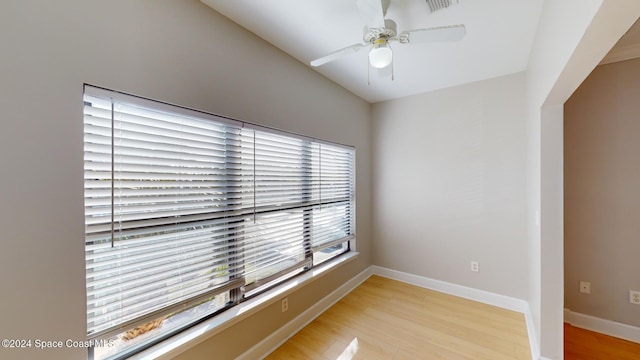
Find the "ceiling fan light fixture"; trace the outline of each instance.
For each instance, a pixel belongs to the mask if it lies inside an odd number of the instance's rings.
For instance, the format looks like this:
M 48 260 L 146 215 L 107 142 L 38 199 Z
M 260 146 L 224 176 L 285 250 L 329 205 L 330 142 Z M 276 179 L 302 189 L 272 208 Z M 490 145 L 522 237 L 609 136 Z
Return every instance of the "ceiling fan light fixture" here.
M 393 54 L 391 49 L 386 39 L 379 39 L 375 41 L 373 46 L 369 53 L 369 61 L 372 67 L 380 69 L 384 68 L 391 64 L 393 58 Z

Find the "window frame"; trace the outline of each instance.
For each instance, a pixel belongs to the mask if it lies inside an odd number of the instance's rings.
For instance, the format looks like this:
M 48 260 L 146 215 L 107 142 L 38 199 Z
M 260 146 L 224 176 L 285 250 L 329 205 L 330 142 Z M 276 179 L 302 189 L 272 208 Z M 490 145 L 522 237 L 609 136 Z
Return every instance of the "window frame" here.
M 315 144 L 324 145 L 346 149 L 350 156 L 349 162 L 350 166 L 349 170 L 348 198 L 336 202 L 346 204 L 345 214 L 349 219 L 343 220 L 349 223 L 347 236 L 313 247 L 312 232 L 314 209 L 318 208 L 322 209 L 323 204 L 321 199 L 317 204 L 310 200 L 312 191 L 303 190 L 302 201 L 298 206 L 291 205 L 289 209 L 298 209 L 302 211 L 302 224 L 303 230 L 302 245 L 304 249 L 304 260 L 291 267 L 264 278 L 253 284 L 247 284 L 243 274 L 238 275 L 246 283 L 239 287 L 237 282 L 229 282 L 207 295 L 229 291 L 230 301 L 223 307 L 186 325 L 181 326 L 159 336 L 152 341 L 115 354 L 113 358 L 118 358 L 136 353 L 179 333 L 190 327 L 202 322 L 246 301 L 250 300 L 280 285 L 285 281 L 304 273 L 316 267 L 314 263 L 314 255 L 317 251 L 341 244 L 341 251 L 333 254 L 328 260 L 336 258 L 352 251 L 352 242 L 355 242 L 355 148 L 340 144 L 308 137 L 259 125 L 249 123 L 213 114 L 136 96 L 91 85 L 85 84 L 83 94 L 98 97 L 109 97 L 147 108 L 187 116 L 254 131 L 254 136 L 259 131 L 298 140 L 310 148 Z M 275 211 L 268 208 L 257 212 L 254 193 L 254 223 L 259 215 Z M 138 319 L 129 323 L 123 323 L 122 328 L 131 328 L 142 322 Z M 93 336 L 88 333 L 88 339 L 97 339 L 107 335 Z M 287 207 L 281 207 L 274 210 L 278 212 L 287 211 Z M 185 308 L 187 303 L 180 303 L 176 308 Z M 233 242 L 231 247 L 238 248 L 238 242 Z M 195 297 L 192 302 L 196 303 L 202 299 Z M 166 308 L 157 314 L 169 312 Z M 232 274 L 229 279 L 232 279 L 239 274 Z M 113 328 L 108 335 L 115 333 Z M 254 185 L 255 181 L 255 164 L 254 166 Z M 146 315 L 145 319 L 155 315 Z M 254 157 L 255 155 L 255 139 L 254 141 Z M 228 252 L 230 256 L 236 253 Z M 90 349 L 90 359 L 93 353 Z M 292 272 L 293 267 L 298 271 Z M 114 135 L 112 127 L 112 140 Z

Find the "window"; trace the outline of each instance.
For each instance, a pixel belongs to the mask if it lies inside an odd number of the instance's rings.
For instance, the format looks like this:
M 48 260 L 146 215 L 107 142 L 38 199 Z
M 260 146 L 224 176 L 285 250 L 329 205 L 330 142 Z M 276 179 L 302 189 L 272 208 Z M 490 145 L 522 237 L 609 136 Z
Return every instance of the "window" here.
M 86 85 L 84 97 L 84 146 L 85 246 L 87 294 L 87 335 L 98 344 L 90 350 L 90 357 L 101 358 L 126 356 L 174 334 L 202 319 L 212 316 L 320 263 L 348 251 L 354 236 L 354 155 L 353 148 L 270 129 L 188 109 Z M 102 341 L 116 343 L 115 347 L 104 347 Z

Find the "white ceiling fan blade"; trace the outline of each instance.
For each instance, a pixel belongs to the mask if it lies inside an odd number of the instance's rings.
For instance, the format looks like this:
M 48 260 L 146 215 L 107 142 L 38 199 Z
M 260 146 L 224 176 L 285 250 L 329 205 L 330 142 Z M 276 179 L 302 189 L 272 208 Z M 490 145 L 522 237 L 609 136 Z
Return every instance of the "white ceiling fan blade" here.
M 347 55 L 358 52 L 361 49 L 368 45 L 362 44 L 356 44 L 348 46 L 342 49 L 337 50 L 323 57 L 314 60 L 310 62 L 310 65 L 316 67 L 335 60 Z
M 413 30 L 401 32 L 398 37 L 398 41 L 402 43 L 411 43 L 434 42 L 452 42 L 461 40 L 466 34 L 466 29 L 464 25 L 455 25 L 451 26 L 439 27 Z
M 385 28 L 384 17 L 384 12 L 383 5 L 381 0 L 356 0 L 356 4 L 359 8 L 362 19 L 366 23 L 367 27 L 371 29 L 376 28 Z

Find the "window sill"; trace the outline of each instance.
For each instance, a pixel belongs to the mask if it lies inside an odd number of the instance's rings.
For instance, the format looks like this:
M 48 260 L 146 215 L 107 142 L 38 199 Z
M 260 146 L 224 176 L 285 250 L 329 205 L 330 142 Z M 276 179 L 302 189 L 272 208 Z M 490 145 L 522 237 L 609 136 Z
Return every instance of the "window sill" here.
M 129 358 L 136 360 L 169 359 L 203 342 L 244 319 L 276 302 L 281 298 L 293 293 L 301 287 L 319 278 L 341 266 L 356 259 L 359 253 L 352 251 L 320 265 L 254 298 L 240 304 L 200 324 L 194 326 L 162 342 Z

